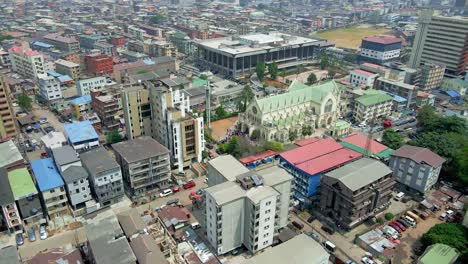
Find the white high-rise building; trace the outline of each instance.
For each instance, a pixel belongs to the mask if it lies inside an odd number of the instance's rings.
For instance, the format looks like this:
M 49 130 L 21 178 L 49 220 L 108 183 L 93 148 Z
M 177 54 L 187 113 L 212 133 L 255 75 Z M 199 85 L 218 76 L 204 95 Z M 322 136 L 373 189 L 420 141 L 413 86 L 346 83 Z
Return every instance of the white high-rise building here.
M 9 55 L 13 70 L 13 71 L 22 75 L 27 78 L 35 79 L 46 75 L 46 69 L 43 55 L 40 52 L 33 50 L 26 46 L 14 46 L 9 49 Z
M 55 78 L 51 76 L 42 76 L 44 77 L 39 77 L 39 92 L 43 99 L 49 101 L 50 101 L 63 98 L 62 97 L 62 92 L 60 86 L 60 82 Z
M 276 166 L 271 167 L 257 171 L 249 171 L 232 156 L 228 155 L 211 160 L 208 164 L 208 184 L 212 187 L 206 188 L 206 226 L 208 242 L 216 249 L 218 254 L 224 254 L 244 245 L 250 252 L 254 253 L 272 245 L 279 234 L 279 230 L 287 225 L 293 177 L 285 170 Z

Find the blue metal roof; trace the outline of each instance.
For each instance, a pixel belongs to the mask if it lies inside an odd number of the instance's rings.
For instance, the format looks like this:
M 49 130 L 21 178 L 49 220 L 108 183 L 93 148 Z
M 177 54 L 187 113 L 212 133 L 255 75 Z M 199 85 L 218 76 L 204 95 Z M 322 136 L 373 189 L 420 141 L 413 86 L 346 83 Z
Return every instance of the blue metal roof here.
M 49 75 L 56 78 L 62 76 L 62 74 L 60 74 L 52 70 L 48 70 L 47 73 Z
M 73 80 L 70 76 L 66 75 L 62 75 L 62 76 L 57 77 L 60 82 L 64 82 L 73 81 Z
M 448 90 L 444 92 L 449 96 L 453 98 L 462 96 L 456 91 L 452 90 Z
M 48 191 L 64 185 L 64 183 L 59 173 L 56 168 L 52 158 L 48 158 L 44 159 L 35 160 L 31 161 L 31 167 L 37 183 L 39 190 L 42 192 Z
M 70 142 L 74 144 L 84 141 L 92 140 L 96 140 L 98 139 L 98 135 L 94 129 L 90 121 L 86 120 L 85 121 L 77 122 L 69 124 L 65 124 L 64 127 L 65 130 Z
M 53 45 L 38 41 L 36 41 L 31 44 L 34 46 L 36 46 L 44 48 L 51 48 L 55 47 Z
M 386 93 L 393 97 L 393 100 L 399 103 L 402 103 L 407 101 L 408 100 L 404 98 L 395 94 L 390 93 Z
M 90 95 L 86 95 L 84 96 L 83 96 L 76 98 L 71 101 L 71 103 L 75 105 L 79 105 L 86 104 L 91 102 L 91 97 Z

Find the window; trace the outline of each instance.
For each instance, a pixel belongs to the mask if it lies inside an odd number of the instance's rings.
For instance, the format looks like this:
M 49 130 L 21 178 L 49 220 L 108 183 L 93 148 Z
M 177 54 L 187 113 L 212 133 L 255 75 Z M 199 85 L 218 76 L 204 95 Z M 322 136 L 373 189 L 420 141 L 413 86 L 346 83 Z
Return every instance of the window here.
M 55 191 L 53 188 L 51 191 L 50 189 L 50 193 L 54 193 Z
M 266 222 L 270 221 L 270 217 L 266 217 L 268 218 L 265 218 L 265 222 Z
M 268 241 L 264 241 L 263 244 L 263 245 L 267 245 L 268 243 Z
M 267 225 L 264 227 L 264 231 L 265 230 L 269 229 L 269 225 Z
M 332 99 L 329 99 L 326 104 L 325 107 L 325 108 L 324 112 L 327 113 L 331 112 L 333 107 L 333 103 Z
M 271 201 L 269 201 L 266 203 L 266 207 L 267 206 L 271 205 Z
M 269 209 L 267 210 L 265 210 L 265 214 L 268 214 L 272 211 Z
M 269 236 L 269 233 L 265 233 L 263 237 L 265 238 Z

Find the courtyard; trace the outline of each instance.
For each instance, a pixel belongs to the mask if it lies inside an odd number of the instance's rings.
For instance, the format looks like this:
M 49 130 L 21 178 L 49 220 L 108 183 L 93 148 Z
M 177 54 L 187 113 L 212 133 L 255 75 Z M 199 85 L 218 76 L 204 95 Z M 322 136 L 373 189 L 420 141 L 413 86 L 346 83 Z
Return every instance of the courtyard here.
M 311 35 L 311 37 L 316 37 L 326 39 L 331 41 L 335 43 L 336 47 L 343 48 L 347 48 L 351 49 L 358 50 L 361 44 L 362 38 L 369 36 L 377 35 L 382 34 L 389 33 L 389 30 L 384 28 L 377 28 L 373 26 L 369 25 L 360 25 L 354 27 L 331 30 L 321 32 Z

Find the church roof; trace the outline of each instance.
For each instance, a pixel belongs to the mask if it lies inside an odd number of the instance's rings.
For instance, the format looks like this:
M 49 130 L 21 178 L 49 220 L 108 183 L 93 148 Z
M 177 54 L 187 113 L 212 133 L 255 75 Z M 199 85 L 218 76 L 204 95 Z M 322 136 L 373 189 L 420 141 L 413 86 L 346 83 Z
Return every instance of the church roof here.
M 288 92 L 269 97 L 264 98 L 257 100 L 258 105 L 262 112 L 263 113 L 267 113 L 276 111 L 292 107 L 292 106 L 302 104 L 311 101 L 320 104 L 323 99 L 330 93 L 335 93 L 338 89 L 337 85 L 334 80 L 313 86 L 309 86 L 296 81 L 291 84 L 288 90 Z

